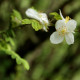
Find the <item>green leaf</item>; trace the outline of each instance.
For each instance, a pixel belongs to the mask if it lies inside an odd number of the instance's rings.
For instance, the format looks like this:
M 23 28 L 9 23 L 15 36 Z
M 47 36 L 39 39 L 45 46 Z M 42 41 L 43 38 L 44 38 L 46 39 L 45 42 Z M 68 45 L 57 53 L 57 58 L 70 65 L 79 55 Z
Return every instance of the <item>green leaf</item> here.
M 13 46 L 15 46 L 15 44 L 12 38 L 11 37 L 7 37 L 5 38 L 6 42 L 11 42 L 9 43 Z
M 16 10 L 13 10 L 13 11 L 12 15 L 17 18 L 17 19 L 22 20 L 21 14 Z
M 53 15 L 56 20 L 58 20 L 62 19 L 60 15 L 56 12 L 52 12 L 52 13 L 49 14 L 52 15 Z
M 23 19 L 22 22 L 22 24 L 31 24 L 31 20 L 29 19 Z
M 15 56 L 13 55 L 10 57 L 13 59 L 15 59 Z
M 9 55 L 12 55 L 10 56 L 14 59 L 16 59 L 17 64 L 23 64 L 24 67 L 28 70 L 29 70 L 29 65 L 27 61 L 20 57 L 17 53 L 12 50 L 8 49 L 5 48 L 0 45 L 0 51 L 2 51 Z
M 13 10 L 13 13 L 11 15 L 12 26 L 13 28 L 19 26 L 21 23 L 22 18 L 20 13 L 16 10 Z
M 34 28 L 36 32 L 37 31 L 41 29 L 42 29 L 43 26 L 41 25 L 43 24 L 39 24 L 41 23 L 36 20 L 32 20 L 32 24 L 33 30 Z
M 36 30 L 34 31 L 37 31 L 41 29 L 42 29 L 42 25 L 39 21 L 32 19 L 23 19 L 22 22 L 23 26 L 25 24 L 32 24 L 32 28 Z
M 18 58 L 16 58 L 16 60 L 17 64 L 21 64 L 22 63 L 20 59 Z
M 29 70 L 30 67 L 29 66 L 28 62 L 26 60 L 22 59 L 21 58 L 22 62 L 22 63 L 27 70 Z

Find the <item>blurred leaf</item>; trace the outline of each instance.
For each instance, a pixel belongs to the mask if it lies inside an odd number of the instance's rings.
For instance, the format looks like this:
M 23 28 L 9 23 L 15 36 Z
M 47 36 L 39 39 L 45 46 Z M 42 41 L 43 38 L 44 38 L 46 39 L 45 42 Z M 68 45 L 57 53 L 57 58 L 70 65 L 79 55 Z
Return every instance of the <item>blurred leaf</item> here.
M 42 29 L 43 26 L 37 21 L 36 20 L 32 20 L 32 26 L 34 30 L 35 28 L 35 31 L 39 31 L 38 30 Z
M 13 10 L 12 16 L 16 17 L 17 19 L 22 20 L 21 14 L 16 10 Z
M 15 46 L 15 44 L 12 38 L 11 37 L 7 37 L 6 40 L 8 43 L 9 41 L 11 45 L 14 46 Z
M 36 20 L 32 19 L 23 19 L 22 22 L 23 26 L 25 24 L 32 24 L 32 28 L 36 30 L 34 31 L 37 31 L 41 29 L 42 29 L 42 25 L 40 24 L 41 23 Z
M 12 26 L 13 27 L 19 26 L 21 23 L 22 18 L 20 13 L 16 10 L 13 10 L 13 12 L 11 16 Z
M 30 67 L 29 66 L 28 62 L 26 60 L 22 59 L 21 60 L 21 61 L 24 66 L 28 71 Z
M 21 60 L 18 58 L 20 57 L 16 58 L 16 60 L 17 64 L 21 64 Z
M 0 51 L 2 51 L 9 55 L 14 59 L 16 59 L 17 64 L 23 64 L 24 67 L 28 70 L 29 70 L 29 66 L 28 62 L 20 57 L 17 53 L 12 50 L 9 44 L 7 44 L 7 48 L 4 48 L 0 43 Z
M 60 15 L 56 12 L 52 12 L 52 13 L 49 14 L 52 15 L 53 15 L 56 20 L 58 20 L 62 19 Z
M 22 22 L 22 24 L 31 24 L 31 20 L 29 19 L 23 19 Z

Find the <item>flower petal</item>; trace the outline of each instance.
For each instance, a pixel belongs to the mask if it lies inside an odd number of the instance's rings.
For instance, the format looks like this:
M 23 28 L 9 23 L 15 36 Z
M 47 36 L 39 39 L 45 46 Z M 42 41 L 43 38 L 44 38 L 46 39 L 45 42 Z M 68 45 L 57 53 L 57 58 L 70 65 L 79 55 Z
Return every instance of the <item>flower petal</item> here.
M 69 45 L 74 43 L 74 37 L 73 33 L 67 33 L 65 36 L 67 44 L 69 44 Z
M 61 27 L 64 26 L 65 28 L 65 21 L 63 20 L 58 20 L 55 25 L 56 30 L 57 30 Z
M 43 25 L 43 30 L 47 32 L 48 32 L 47 28 Z
M 71 32 L 75 30 L 77 23 L 75 20 L 69 20 L 66 24 L 68 31 Z
M 64 38 L 64 36 L 59 35 L 58 32 L 55 32 L 51 34 L 50 39 L 51 43 L 56 44 L 58 44 L 62 42 Z
M 28 17 L 36 19 L 40 21 L 39 13 L 35 10 L 31 8 L 30 7 L 27 11 L 26 9 L 26 14 Z
M 45 13 L 39 13 L 41 20 L 40 22 L 43 23 L 47 24 L 48 26 L 49 22 L 47 16 Z
M 40 21 L 43 26 L 43 31 L 44 29 L 47 33 L 47 28 L 49 24 L 49 22 L 46 14 L 44 13 L 39 13 L 40 19 Z
M 60 9 L 59 8 L 60 14 L 60 15 L 62 19 L 62 20 L 66 21 L 65 20 L 62 14 Z

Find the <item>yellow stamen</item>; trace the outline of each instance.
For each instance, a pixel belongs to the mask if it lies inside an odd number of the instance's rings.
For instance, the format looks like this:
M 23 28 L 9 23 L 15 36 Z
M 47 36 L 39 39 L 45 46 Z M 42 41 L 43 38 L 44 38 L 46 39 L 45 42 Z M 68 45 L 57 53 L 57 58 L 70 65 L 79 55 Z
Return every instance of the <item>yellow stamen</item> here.
M 42 16 L 43 15 L 39 15 L 41 19 Z
M 70 19 L 70 17 L 68 16 L 66 16 L 65 23 L 67 23 Z
M 66 32 L 66 28 L 65 28 L 60 31 L 64 34 Z

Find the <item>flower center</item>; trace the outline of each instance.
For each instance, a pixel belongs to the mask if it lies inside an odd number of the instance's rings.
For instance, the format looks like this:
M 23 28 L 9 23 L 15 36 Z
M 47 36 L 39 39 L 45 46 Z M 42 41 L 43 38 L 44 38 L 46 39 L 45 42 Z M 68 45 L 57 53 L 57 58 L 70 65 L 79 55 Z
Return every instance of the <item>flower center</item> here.
M 66 16 L 65 23 L 67 23 L 70 19 L 70 17 L 68 16 Z
M 41 19 L 43 17 L 40 13 L 39 15 Z
M 61 31 L 62 34 L 65 34 L 67 30 L 66 28 L 63 28 Z
M 60 27 L 57 31 L 59 32 L 59 35 L 63 35 L 67 32 L 67 28 L 64 26 Z

